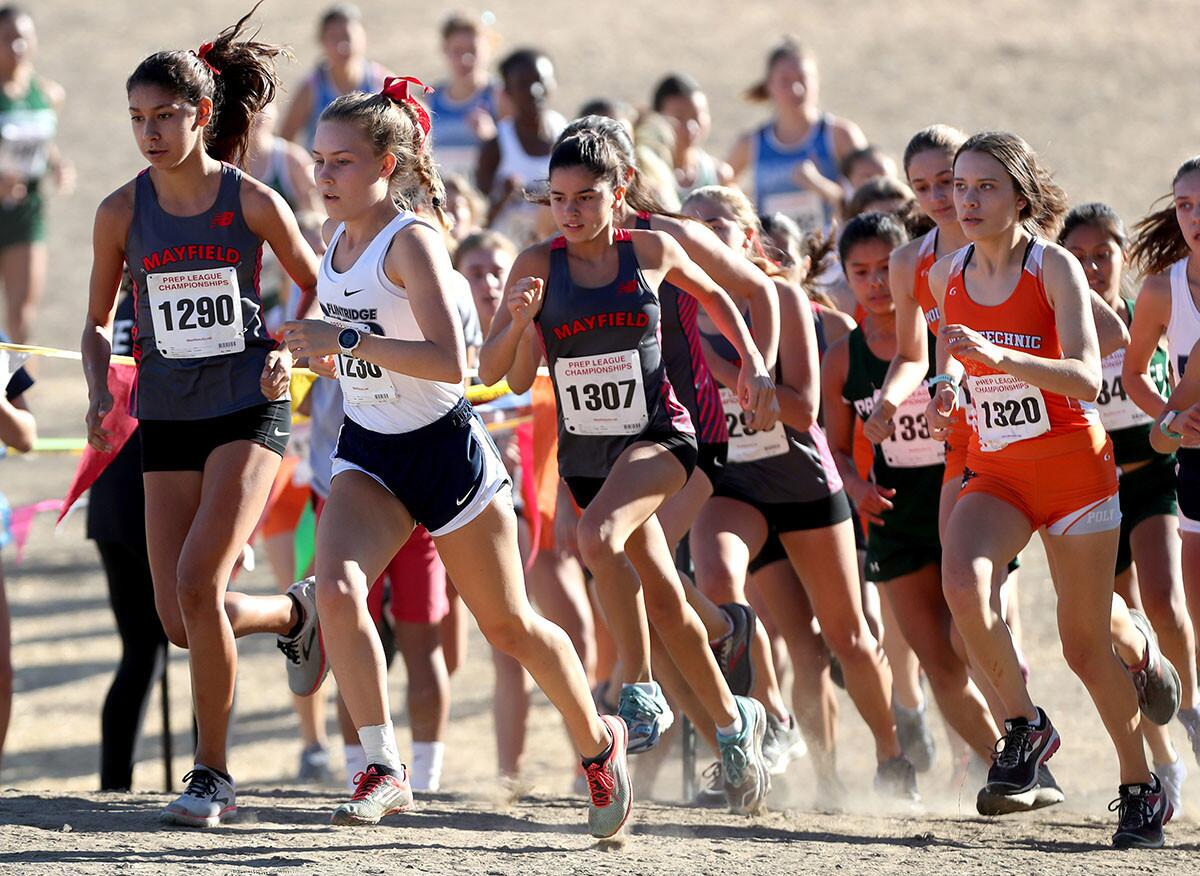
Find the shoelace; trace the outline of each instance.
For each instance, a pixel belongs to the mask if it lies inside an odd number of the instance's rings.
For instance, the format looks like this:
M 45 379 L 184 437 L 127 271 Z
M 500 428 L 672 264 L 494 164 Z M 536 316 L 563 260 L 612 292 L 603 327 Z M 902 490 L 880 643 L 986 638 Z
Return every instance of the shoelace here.
M 632 694 L 627 698 L 633 703 L 633 718 L 643 720 L 655 720 L 663 714 L 662 706 L 641 691 L 635 689 L 636 693 Z
M 611 804 L 616 784 L 615 779 L 605 768 L 602 764 L 590 764 L 584 768 L 592 802 L 595 807 L 600 808 L 606 807 Z
M 206 770 L 191 770 L 184 777 L 184 781 L 187 785 L 184 795 L 203 799 L 211 797 L 217 792 L 216 776 Z
M 1152 820 L 1153 814 L 1151 803 L 1147 795 L 1130 795 L 1119 797 L 1110 802 L 1108 807 L 1109 811 L 1118 811 L 1119 828 L 1126 830 L 1136 830 L 1142 828 Z
M 997 764 L 1002 767 L 1011 769 L 1019 766 L 1023 754 L 1033 748 L 1029 738 L 1032 729 L 1026 725 L 1016 725 L 998 741 L 995 747 Z
M 740 745 L 729 744 L 722 747 L 722 760 L 724 773 L 734 786 L 740 786 L 750 763 L 748 755 Z
M 723 775 L 721 762 L 718 761 L 713 763 L 703 771 L 702 776 L 706 783 L 708 789 L 719 789 L 723 788 Z
M 301 661 L 300 646 L 300 639 L 289 639 L 279 638 L 277 641 L 277 646 L 284 654 L 287 659 L 294 665 L 299 665 Z
M 357 786 L 352 801 L 360 801 L 365 799 L 381 785 L 390 777 L 371 769 L 364 772 L 360 772 L 355 775 L 354 780 Z

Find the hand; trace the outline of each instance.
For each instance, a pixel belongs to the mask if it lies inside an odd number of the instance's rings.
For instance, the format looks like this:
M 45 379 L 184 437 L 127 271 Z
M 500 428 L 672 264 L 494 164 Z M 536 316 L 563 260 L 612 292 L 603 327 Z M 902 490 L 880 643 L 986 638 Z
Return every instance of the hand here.
M 341 329 L 331 323 L 316 319 L 301 319 L 286 322 L 283 326 L 284 341 L 293 355 L 298 356 L 317 357 L 335 354 L 341 350 L 338 339 Z
M 525 277 L 515 282 L 506 295 L 505 304 L 509 311 L 514 323 L 523 327 L 528 326 L 540 311 L 544 296 L 545 281 L 539 277 Z
M 87 430 L 87 439 L 90 446 L 103 453 L 111 453 L 113 449 L 110 443 L 111 432 L 101 427 L 103 421 L 113 408 L 113 399 L 106 387 L 89 400 L 89 406 L 85 419 Z
M 860 482 L 861 486 L 853 491 L 859 495 L 853 497 L 857 510 L 861 519 L 872 525 L 885 526 L 881 516 L 885 512 L 892 509 L 895 505 L 889 500 L 896 495 L 896 490 L 868 482 Z
M 320 377 L 332 378 L 336 379 L 337 375 L 336 366 L 336 358 L 332 355 L 325 356 L 314 356 L 309 358 L 307 367 Z
M 873 412 L 864 424 L 863 431 L 866 438 L 874 445 L 878 445 L 892 437 L 895 431 L 894 417 L 896 412 L 895 406 L 890 403 L 880 400 L 875 406 Z
M 469 128 L 480 143 L 496 138 L 496 124 L 490 113 L 483 107 L 477 107 L 468 114 L 466 121 Z
M 290 387 L 292 360 L 291 354 L 285 347 L 269 352 L 260 377 L 260 389 L 265 398 L 272 401 L 282 398 Z
M 60 159 L 52 165 L 51 170 L 52 177 L 57 193 L 64 196 L 70 195 L 74 191 L 77 177 L 75 165 L 71 161 Z
M 926 408 L 926 418 L 932 438 L 945 441 L 948 437 L 954 414 L 958 410 L 959 402 L 957 388 L 944 383 L 939 383 L 934 395 Z
M 771 430 L 780 417 L 780 408 L 773 380 L 767 372 L 760 357 L 756 356 L 751 359 L 743 360 L 738 372 L 737 389 L 739 403 L 743 410 L 753 412 L 749 427 L 759 431 Z
M 945 340 L 948 352 L 959 361 L 972 361 L 1001 370 L 1005 357 L 1005 350 L 983 337 L 980 333 L 964 324 L 942 325 L 941 334 Z
M 1184 409 L 1177 414 L 1171 424 L 1171 430 L 1184 435 L 1181 441 L 1185 446 L 1194 447 L 1200 440 L 1200 402 Z
M 821 182 L 824 178 L 814 161 L 808 159 L 797 164 L 792 173 L 792 181 L 804 188 L 822 192 Z

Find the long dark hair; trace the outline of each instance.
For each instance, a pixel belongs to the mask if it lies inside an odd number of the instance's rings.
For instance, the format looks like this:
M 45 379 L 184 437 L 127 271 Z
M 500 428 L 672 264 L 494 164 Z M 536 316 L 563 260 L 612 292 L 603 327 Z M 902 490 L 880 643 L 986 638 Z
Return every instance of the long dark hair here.
M 1167 205 L 1152 212 L 1135 225 L 1133 240 L 1129 250 L 1130 259 L 1147 275 L 1160 273 L 1168 269 L 1171 265 L 1191 252 L 1177 219 L 1174 204 L 1169 202 L 1174 195 L 1168 194 L 1159 199 L 1168 201 Z M 1172 189 L 1185 176 L 1200 170 L 1200 156 L 1195 156 L 1182 163 L 1172 180 Z
M 241 163 L 248 145 L 251 123 L 257 113 L 273 100 L 280 82 L 275 65 L 276 57 L 292 57 L 288 48 L 256 41 L 257 30 L 248 34 L 244 25 L 261 5 L 260 1 L 235 24 L 225 29 L 210 43 L 206 43 L 197 51 L 172 50 L 158 52 L 144 59 L 126 80 L 127 93 L 142 85 L 158 86 L 195 106 L 205 96 L 213 101 L 213 115 L 205 130 L 205 149 L 213 158 L 234 164 Z

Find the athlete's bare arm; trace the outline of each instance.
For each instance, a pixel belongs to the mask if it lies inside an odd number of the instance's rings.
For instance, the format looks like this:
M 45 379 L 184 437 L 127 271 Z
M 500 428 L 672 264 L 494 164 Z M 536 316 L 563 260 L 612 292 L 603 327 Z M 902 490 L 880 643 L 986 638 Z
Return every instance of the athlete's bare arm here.
M 1200 367 L 1194 367 L 1186 371 L 1172 392 L 1150 433 L 1151 444 L 1159 453 L 1172 453 L 1181 446 L 1200 447 Z M 1167 414 L 1177 411 L 1182 412 L 1175 416 L 1169 427 L 1171 431 L 1183 435 L 1182 439 L 1169 436 L 1162 431 L 1160 424 Z M 1189 361 L 1200 361 L 1200 340 L 1191 350 Z
M 1128 395 L 1146 414 L 1158 418 L 1164 411 L 1164 402 L 1149 374 L 1150 362 L 1169 324 L 1171 309 L 1171 293 L 1169 273 L 1160 273 L 1146 278 L 1138 295 L 1132 323 L 1129 329 L 1130 341 L 1126 348 L 1122 373 L 1122 382 Z
M 889 264 L 889 282 L 895 307 L 897 353 L 890 364 L 876 405 L 870 417 L 864 425 L 864 434 L 873 443 L 878 444 L 890 437 L 893 429 L 893 418 L 899 405 L 921 385 L 928 368 L 928 329 L 920 307 L 915 300 L 913 286 L 920 243 L 920 239 L 911 241 L 893 251 Z
M 1090 290 L 1090 307 L 1096 330 L 1100 355 L 1104 357 L 1126 346 L 1129 341 L 1129 333 L 1123 319 L 1097 292 Z
M 748 172 L 753 156 L 753 132 L 747 132 L 739 137 L 729 155 L 727 162 L 731 169 L 735 180 L 739 180 Z
M 130 181 L 102 201 L 97 210 L 93 233 L 93 262 L 89 286 L 89 300 L 81 342 L 82 364 L 89 397 L 89 407 L 86 417 L 89 445 L 102 452 L 110 452 L 109 433 L 99 425 L 111 409 L 113 401 L 108 389 L 108 375 L 111 352 L 111 331 L 125 260 L 124 247 L 133 215 L 135 181 Z
M 808 300 L 801 290 L 779 280 L 775 281 L 779 300 L 782 326 L 789 340 L 780 353 L 780 381 L 776 386 L 782 420 L 789 426 L 800 431 L 807 431 L 815 423 L 821 402 L 821 386 L 820 369 L 813 312 Z
M 283 138 L 295 142 L 300 142 L 301 137 L 305 130 L 313 108 L 314 97 L 311 77 L 307 77 L 300 87 L 282 120 L 279 133 Z
M 833 141 L 836 157 L 839 162 L 847 155 L 856 150 L 864 148 L 869 145 L 866 136 L 858 125 L 853 121 L 839 117 L 833 117 L 831 121 L 831 127 L 833 131 Z
M 926 418 L 933 438 L 944 440 L 948 437 L 953 415 L 959 404 L 958 384 L 962 382 L 964 371 L 961 362 L 951 357 L 947 344 L 947 336 L 943 331 L 939 331 L 936 342 L 935 359 L 938 373 L 947 375 L 952 379 L 951 383 L 939 383 L 926 409 Z M 944 313 L 944 301 L 946 288 L 952 268 L 952 255 L 947 255 L 936 262 L 931 269 L 928 278 L 931 292 L 938 305 L 939 311 Z

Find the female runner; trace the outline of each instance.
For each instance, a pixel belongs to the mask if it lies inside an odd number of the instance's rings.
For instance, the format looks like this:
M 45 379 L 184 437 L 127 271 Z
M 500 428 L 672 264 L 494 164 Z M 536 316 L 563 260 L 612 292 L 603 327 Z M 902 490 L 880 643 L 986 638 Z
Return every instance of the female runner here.
M 388 703 L 384 656 L 367 607 L 367 590 L 419 523 L 429 531 L 461 596 L 493 646 L 521 661 L 560 711 L 583 762 L 591 793 L 588 823 L 593 836 L 612 837 L 628 818 L 632 796 L 625 758 L 627 731 L 621 720 L 597 715 L 582 667 L 565 633 L 533 612 L 526 598 L 508 477 L 495 446 L 462 392 L 465 357 L 461 325 L 452 309 L 452 271 L 441 233 L 395 203 L 400 193 L 417 192 L 439 209 L 444 196 L 428 147 L 429 118 L 409 89 L 415 80 L 389 80 L 382 93 L 343 95 L 322 114 L 314 142 L 317 181 L 331 218 L 325 229 L 329 244 L 321 268 L 317 294 L 326 319 L 296 321 L 285 325 L 285 339 L 295 354 L 322 358 L 317 366 L 336 376 L 343 390 L 346 417 L 334 456 L 332 487 L 318 528 L 316 579 L 324 633 L 338 685 L 358 732 L 368 763 L 352 799 L 334 810 L 335 824 L 371 824 L 412 804 L 412 791 L 398 754 Z
M 497 313 L 481 355 L 481 379 L 490 384 L 507 372 L 516 390 L 531 382 L 538 338 L 548 359 L 559 407 L 559 469 L 582 512 L 578 541 L 583 560 L 596 577 L 599 597 L 626 670 L 635 667 L 637 681 L 622 688 L 620 715 L 633 712 L 633 736 L 653 739 L 670 724 L 670 709 L 650 677 L 647 615 L 716 726 L 724 760 L 727 800 L 734 811 L 756 811 L 770 784 L 761 756 L 766 717 L 759 702 L 733 695 L 720 673 L 701 622 L 688 604 L 656 511 L 687 482 L 698 458 L 694 428 L 667 378 L 658 336 L 660 303 L 653 289 L 666 280 L 695 296 L 733 340 L 742 357 L 738 398 L 747 410 L 757 410 L 773 390 L 758 350 L 727 297 L 668 234 L 614 227 L 614 212 L 626 194 L 623 159 L 605 136 L 583 128 L 557 143 L 550 161 L 550 205 L 563 236 L 524 251 L 512 268 L 504 308 Z M 639 584 L 645 595 L 644 607 L 638 598 Z
M 971 244 L 933 265 L 928 281 L 943 320 L 938 341 L 938 359 L 948 370 L 933 379 L 940 385 L 926 412 L 935 435 L 944 434 L 959 403 L 957 385 L 965 371 L 975 413 L 961 493 L 947 523 L 943 543 L 943 591 L 976 668 L 987 676 L 1006 710 L 1005 733 L 978 802 L 981 811 L 999 811 L 1005 799 L 1027 795 L 1037 787 L 1039 767 L 1059 748 L 1059 737 L 1047 714 L 1030 699 L 1009 633 L 992 598 L 992 571 L 1021 550 L 1035 531 L 1041 531 L 1058 597 L 1058 625 L 1066 660 L 1092 696 L 1120 760 L 1119 824 L 1112 841 L 1119 847 L 1163 845 L 1162 827 L 1172 810 L 1160 780 L 1151 773 L 1140 741 L 1137 693 L 1113 647 L 1110 623 L 1113 612 L 1113 576 L 1121 517 L 1111 445 L 1091 404 L 1100 387 L 1100 354 L 1083 271 L 1070 254 L 1038 237 L 1057 228 L 1066 198 L 1025 141 L 1009 133 L 991 132 L 970 137 L 959 149 L 954 160 L 954 200 L 957 217 Z
M 107 387 L 113 314 L 124 265 L 133 281 L 136 313 L 134 355 L 139 365 L 131 412 L 140 420 L 149 554 L 158 612 L 170 641 L 189 650 L 198 742 L 185 793 L 163 811 L 165 819 L 186 825 L 213 826 L 236 812 L 234 785 L 228 771 L 226 745 L 236 672 L 235 637 L 255 632 L 276 632 L 288 654 L 290 684 L 301 693 L 314 689 L 325 669 L 309 589 L 294 586 L 287 596 L 251 597 L 226 591 L 232 569 L 261 514 L 290 432 L 289 352 L 275 347 L 264 326 L 256 272 L 264 240 L 302 290 L 312 295 L 318 264 L 281 197 L 233 166 L 243 157 L 253 115 L 273 98 L 278 82 L 273 62 L 283 49 L 253 40 L 243 29 L 248 15 L 196 51 L 162 51 L 143 60 L 126 82 L 134 141 L 150 166 L 102 201 L 95 222 L 94 258 L 82 349 L 90 402 L 87 418 L 90 445 L 105 452 L 110 438 L 101 422 L 114 403 Z

